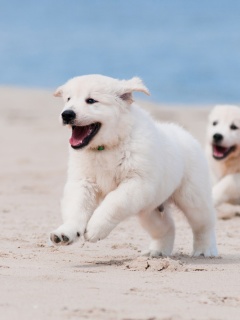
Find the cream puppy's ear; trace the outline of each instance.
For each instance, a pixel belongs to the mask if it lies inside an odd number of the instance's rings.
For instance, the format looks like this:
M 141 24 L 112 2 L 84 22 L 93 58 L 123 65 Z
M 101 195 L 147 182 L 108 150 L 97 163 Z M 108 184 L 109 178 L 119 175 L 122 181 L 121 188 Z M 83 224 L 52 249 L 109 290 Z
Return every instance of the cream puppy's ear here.
M 61 86 L 57 88 L 53 95 L 56 97 L 62 97 L 63 91 L 63 86 Z
M 146 94 L 146 95 L 150 95 L 150 93 L 148 89 L 143 83 L 143 82 L 140 78 L 136 77 L 131 78 L 133 79 L 127 80 L 125 81 L 125 85 L 128 92 L 135 92 L 133 91 L 142 92 Z
M 143 83 L 141 79 L 137 77 L 135 77 L 129 80 L 123 80 L 121 81 L 122 87 L 120 91 L 120 98 L 127 102 L 131 104 L 133 101 L 132 97 L 132 93 L 135 91 L 138 92 L 142 92 L 148 95 L 150 95 L 150 93 L 148 89 Z

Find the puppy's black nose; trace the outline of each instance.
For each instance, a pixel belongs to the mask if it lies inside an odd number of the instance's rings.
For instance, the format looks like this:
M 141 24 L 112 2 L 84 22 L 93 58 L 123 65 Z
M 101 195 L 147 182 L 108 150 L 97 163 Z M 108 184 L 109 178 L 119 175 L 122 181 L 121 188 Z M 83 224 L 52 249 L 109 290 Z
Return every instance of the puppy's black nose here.
M 63 121 L 64 124 L 68 124 L 72 122 L 76 117 L 76 113 L 74 111 L 70 110 L 66 110 L 61 114 Z
M 223 138 L 222 134 L 217 133 L 213 135 L 213 139 L 215 142 L 219 142 L 223 140 Z

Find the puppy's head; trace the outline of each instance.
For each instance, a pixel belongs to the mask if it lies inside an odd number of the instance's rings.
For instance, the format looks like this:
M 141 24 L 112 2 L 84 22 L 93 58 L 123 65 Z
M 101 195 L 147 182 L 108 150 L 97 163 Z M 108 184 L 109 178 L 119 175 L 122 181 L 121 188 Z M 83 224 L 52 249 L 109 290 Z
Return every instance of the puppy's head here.
M 148 95 L 149 92 L 140 79 L 135 77 L 129 80 L 119 80 L 100 75 L 88 75 L 73 78 L 65 84 L 61 86 L 55 91 L 54 96 L 63 98 L 65 105 L 61 115 L 61 120 L 63 124 L 71 127 L 72 131 L 72 135 L 69 141 L 73 149 L 80 149 L 87 146 L 92 149 L 96 148 L 103 145 L 111 147 L 119 142 L 129 126 L 129 120 L 130 106 L 133 101 L 132 92 L 137 91 L 143 92 Z
M 240 107 L 231 105 L 221 105 L 215 107 L 212 111 L 209 116 L 208 131 L 208 142 L 212 149 L 212 155 L 214 159 L 219 160 L 229 159 L 230 158 L 239 156 L 240 152 Z

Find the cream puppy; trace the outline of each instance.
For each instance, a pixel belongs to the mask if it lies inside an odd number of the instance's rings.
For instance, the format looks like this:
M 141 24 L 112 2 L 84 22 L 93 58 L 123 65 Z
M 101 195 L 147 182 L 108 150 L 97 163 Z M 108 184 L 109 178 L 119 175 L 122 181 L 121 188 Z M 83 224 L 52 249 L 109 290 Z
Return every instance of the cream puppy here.
M 119 80 L 99 75 L 89 75 L 73 78 L 56 90 L 55 96 L 63 98 L 65 105 L 61 115 L 63 124 L 67 125 L 71 130 L 68 178 L 64 191 L 62 206 L 63 224 L 50 235 L 52 242 L 59 245 L 72 244 L 79 236 L 83 235 L 87 241 L 94 242 L 105 238 L 122 221 L 126 218 L 135 215 L 139 216 L 143 225 L 153 238 L 148 252 L 151 256 L 170 255 L 173 248 L 175 229 L 169 208 L 169 204 L 174 201 L 177 206 L 184 212 L 193 231 L 193 255 L 216 256 L 217 252 L 214 227 L 215 223 L 215 218 L 211 195 L 207 164 L 198 142 L 188 133 L 177 125 L 156 123 L 148 114 L 133 103 L 132 92 L 139 91 L 149 95 L 148 90 L 139 78 L 133 78 L 129 80 Z
M 214 185 L 213 190 L 213 199 L 218 212 L 218 216 L 225 219 L 233 217 L 235 215 L 240 214 L 240 107 L 232 105 L 221 105 L 215 107 L 212 111 L 209 116 L 207 139 L 207 154 L 213 177 L 213 181 Z

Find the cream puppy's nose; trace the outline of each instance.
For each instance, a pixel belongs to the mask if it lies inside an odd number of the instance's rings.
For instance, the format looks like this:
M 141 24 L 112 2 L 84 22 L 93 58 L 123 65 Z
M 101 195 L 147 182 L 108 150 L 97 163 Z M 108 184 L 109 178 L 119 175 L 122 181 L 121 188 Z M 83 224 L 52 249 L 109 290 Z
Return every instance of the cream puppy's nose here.
M 64 124 L 68 124 L 72 123 L 72 122 L 76 117 L 76 113 L 74 111 L 70 110 L 66 110 L 61 114 L 63 121 Z
M 213 135 L 213 138 L 214 142 L 219 142 L 223 140 L 223 138 L 222 134 L 216 133 Z

